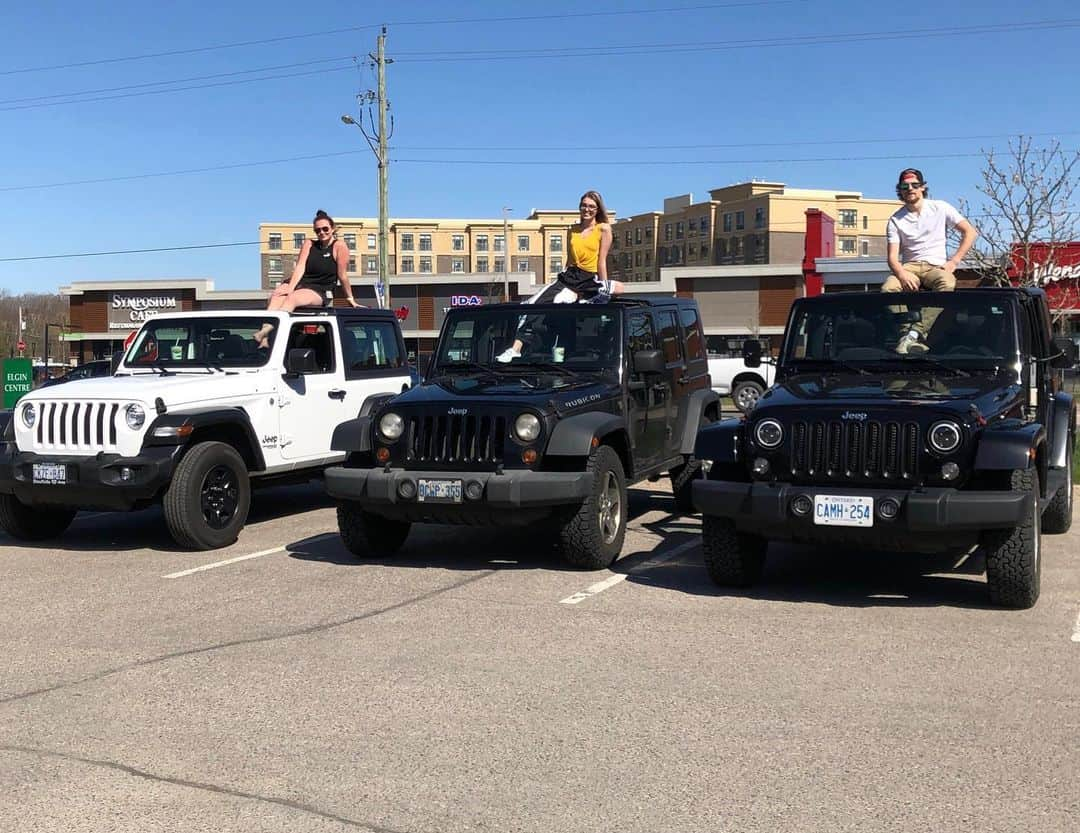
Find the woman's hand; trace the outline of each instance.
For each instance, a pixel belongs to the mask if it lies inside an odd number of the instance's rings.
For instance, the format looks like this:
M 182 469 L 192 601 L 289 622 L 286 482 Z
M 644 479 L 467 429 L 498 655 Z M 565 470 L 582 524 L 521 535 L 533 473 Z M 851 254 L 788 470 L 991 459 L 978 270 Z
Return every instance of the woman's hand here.
M 354 308 L 359 308 L 363 306 L 356 301 L 351 295 L 346 299 L 350 306 Z

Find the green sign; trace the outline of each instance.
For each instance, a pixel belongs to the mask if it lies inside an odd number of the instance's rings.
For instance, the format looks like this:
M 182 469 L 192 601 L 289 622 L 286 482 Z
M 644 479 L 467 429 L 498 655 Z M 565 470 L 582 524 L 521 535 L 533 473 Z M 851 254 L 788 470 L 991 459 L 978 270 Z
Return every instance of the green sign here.
M 3 375 L 4 385 L 3 408 L 13 408 L 21 397 L 31 391 L 32 385 L 32 366 L 30 358 L 11 358 L 3 360 Z

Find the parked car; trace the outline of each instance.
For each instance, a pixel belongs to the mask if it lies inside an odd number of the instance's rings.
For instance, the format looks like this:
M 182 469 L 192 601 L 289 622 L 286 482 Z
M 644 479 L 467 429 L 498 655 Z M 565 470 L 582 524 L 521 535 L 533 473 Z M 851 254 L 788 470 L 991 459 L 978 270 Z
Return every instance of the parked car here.
M 20 540 L 44 539 L 63 533 L 79 509 L 131 510 L 162 502 L 167 528 L 179 545 L 194 549 L 211 549 L 233 543 L 246 521 L 252 485 L 311 479 L 346 455 L 330 450 L 330 439 L 337 424 L 364 412 L 380 394 L 388 398 L 409 386 L 403 340 L 397 321 L 389 311 L 352 309 L 294 313 L 254 311 L 204 312 L 154 316 L 144 323 L 113 375 L 36 390 L 22 398 L 14 411 L 0 414 L 0 526 Z M 265 323 L 274 325 L 264 346 L 252 337 Z
M 389 555 L 401 548 L 413 523 L 497 525 L 546 524 L 559 539 L 564 560 L 575 567 L 595 569 L 609 565 L 621 550 L 628 517 L 626 486 L 648 478 L 670 475 L 678 507 L 690 512 L 690 484 L 701 470 L 691 452 L 699 426 L 720 417 L 719 398 L 710 386 L 699 313 L 692 299 L 620 300 L 608 304 L 508 305 L 450 309 L 423 383 L 338 427 L 331 447 L 349 454 L 345 463 L 326 472 L 327 492 L 338 500 L 338 527 L 346 547 L 358 556 Z M 496 358 L 519 336 L 525 343 L 520 356 L 503 364 Z
M 1077 350 L 1070 338 L 1052 338 L 1045 293 L 1038 289 L 1000 288 L 937 293 L 833 295 L 797 300 L 792 307 L 777 369 L 777 380 L 745 421 L 728 420 L 702 429 L 694 450 L 709 475 L 693 484 L 693 499 L 703 515 L 704 557 L 711 578 L 720 585 L 749 585 L 759 580 L 771 540 L 790 539 L 829 546 L 850 545 L 860 549 L 926 553 L 984 547 L 989 598 L 1000 606 L 1030 608 L 1040 595 L 1041 533 L 1065 533 L 1072 523 L 1076 403 L 1059 385 L 1060 369 L 1076 363 Z M 900 339 L 914 326 L 924 331 L 923 352 L 899 352 Z M 754 365 L 761 358 L 749 344 L 746 363 Z
M 708 366 L 713 389 L 722 396 L 730 396 L 736 408 L 743 413 L 748 413 L 753 409 L 761 395 L 774 382 L 775 368 L 770 364 L 762 364 L 756 367 L 748 367 L 742 355 L 742 346 L 748 339 L 719 336 L 707 336 Z M 768 339 L 761 342 L 763 351 L 768 349 Z
M 113 369 L 113 362 L 108 358 L 86 362 L 70 370 L 61 376 L 45 379 L 39 387 L 47 387 L 83 379 L 98 378 L 112 375 Z

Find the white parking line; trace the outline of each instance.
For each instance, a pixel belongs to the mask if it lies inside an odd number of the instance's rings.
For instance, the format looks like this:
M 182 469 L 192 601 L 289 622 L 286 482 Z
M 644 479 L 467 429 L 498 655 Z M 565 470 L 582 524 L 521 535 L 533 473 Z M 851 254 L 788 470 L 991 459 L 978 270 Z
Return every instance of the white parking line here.
M 1078 611 L 1077 618 L 1073 631 L 1071 638 L 1071 641 L 1075 642 L 1080 643 L 1080 611 Z
M 282 552 L 287 551 L 287 544 L 276 547 L 224 560 L 169 574 L 163 576 L 164 579 L 176 579 L 211 569 Z M 329 537 L 336 537 L 338 533 L 326 533 L 313 537 L 312 541 Z
M 700 541 L 689 541 L 660 556 L 641 563 L 626 573 L 612 575 L 608 578 L 592 585 L 583 590 L 561 600 L 559 604 L 576 605 L 620 583 L 628 578 L 630 574 L 642 571 L 662 564 L 684 552 L 700 545 Z

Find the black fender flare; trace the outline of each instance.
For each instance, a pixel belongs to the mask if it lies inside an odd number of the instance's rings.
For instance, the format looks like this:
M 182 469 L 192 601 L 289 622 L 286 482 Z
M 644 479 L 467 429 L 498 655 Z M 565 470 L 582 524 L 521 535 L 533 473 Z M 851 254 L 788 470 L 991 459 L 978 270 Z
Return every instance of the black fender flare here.
M 341 423 L 334 429 L 331 439 L 330 447 L 332 451 L 353 452 L 366 452 L 371 450 L 371 427 L 375 414 L 381 410 L 384 405 L 400 394 L 393 392 L 380 392 L 366 397 L 363 402 L 356 418 Z
M 974 465 L 976 471 L 995 470 L 1026 470 L 1034 465 L 1039 446 L 1045 443 L 1046 431 L 1040 423 L 1022 423 L 1017 420 L 1005 420 L 983 430 L 979 436 Z
M 545 452 L 547 456 L 588 456 L 592 450 L 592 442 L 594 438 L 600 438 L 615 431 L 625 431 L 625 424 L 623 418 L 614 414 L 598 412 L 593 412 L 570 416 L 561 420 L 556 424 Z
M 239 428 L 248 445 L 250 471 L 261 471 L 266 467 L 260 443 L 246 411 L 238 407 L 225 407 L 161 413 L 153 420 L 144 437 L 143 446 L 187 445 L 190 438 L 205 430 L 220 426 L 227 426 Z
M 5 410 L 0 410 L 0 443 L 6 442 L 10 442 L 14 440 L 14 411 L 10 409 Z
M 694 450 L 697 435 L 701 426 L 701 418 L 711 405 L 715 403 L 717 418 L 721 413 L 719 395 L 711 389 L 700 389 L 693 392 L 688 399 L 685 406 L 685 418 L 683 426 L 683 432 L 680 445 L 680 449 L 683 454 L 691 454 Z
M 739 418 L 728 418 L 704 427 L 697 434 L 693 452 L 695 457 L 700 460 L 711 460 L 716 464 L 731 464 L 739 461 L 739 448 L 742 438 L 743 420 Z
M 1053 429 L 1052 445 L 1049 451 L 1048 465 L 1052 468 L 1065 468 L 1072 464 L 1068 457 L 1069 453 L 1068 441 L 1070 432 L 1074 430 L 1076 415 L 1076 408 L 1072 396 L 1066 392 L 1060 391 L 1053 396 L 1050 418 Z

